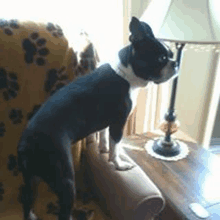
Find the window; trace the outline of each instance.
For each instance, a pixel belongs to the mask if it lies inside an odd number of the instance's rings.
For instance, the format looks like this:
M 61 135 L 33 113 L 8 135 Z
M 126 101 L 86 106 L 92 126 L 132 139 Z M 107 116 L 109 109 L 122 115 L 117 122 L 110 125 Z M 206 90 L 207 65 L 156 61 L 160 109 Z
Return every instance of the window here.
M 18 1 L 14 0 L 9 0 L 4 2 L 4 10 L 1 11 L 1 19 L 17 19 L 37 21 L 53 22 L 60 25 L 68 39 L 69 40 L 74 39 L 81 29 L 83 29 L 87 32 L 94 43 L 96 43 L 101 61 L 102 62 L 109 60 L 114 56 L 122 45 L 123 25 L 123 21 L 122 4 L 123 4 L 122 0 L 113 0 L 109 1 L 97 0 L 80 0 L 82 1 L 70 0 L 55 1 L 49 0 L 40 0 L 36 1 L 22 0 Z M 75 46 L 76 42 L 77 41 L 73 41 Z

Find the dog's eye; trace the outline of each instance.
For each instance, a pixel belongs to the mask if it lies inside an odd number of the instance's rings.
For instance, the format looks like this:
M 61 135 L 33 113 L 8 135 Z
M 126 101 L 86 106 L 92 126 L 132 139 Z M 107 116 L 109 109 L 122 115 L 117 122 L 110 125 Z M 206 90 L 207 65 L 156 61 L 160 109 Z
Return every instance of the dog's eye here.
M 164 56 L 159 57 L 159 62 L 163 62 L 167 61 L 167 56 L 162 55 Z

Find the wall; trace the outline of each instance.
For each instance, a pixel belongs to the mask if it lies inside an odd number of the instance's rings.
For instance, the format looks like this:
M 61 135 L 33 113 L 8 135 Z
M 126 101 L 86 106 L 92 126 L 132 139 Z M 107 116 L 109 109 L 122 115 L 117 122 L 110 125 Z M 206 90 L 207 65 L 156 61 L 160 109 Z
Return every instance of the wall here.
M 212 115 L 213 117 L 214 112 L 210 116 L 210 107 L 212 100 L 213 91 L 213 87 L 216 75 L 217 74 L 215 70 L 217 58 L 215 53 L 209 52 L 196 52 L 193 50 L 189 50 L 184 52 L 179 80 L 177 92 L 176 103 L 176 108 L 179 119 L 181 123 L 181 130 L 193 138 L 198 141 L 199 144 L 207 144 L 209 137 L 210 139 L 211 134 L 208 134 L 212 129 L 214 121 Z M 214 110 L 215 106 L 213 106 L 212 111 Z

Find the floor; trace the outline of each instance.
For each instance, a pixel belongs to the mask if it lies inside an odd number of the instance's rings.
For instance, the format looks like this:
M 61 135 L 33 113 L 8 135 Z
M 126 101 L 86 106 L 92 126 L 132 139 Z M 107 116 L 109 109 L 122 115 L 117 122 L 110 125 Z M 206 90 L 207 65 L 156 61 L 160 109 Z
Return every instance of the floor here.
M 168 203 L 166 201 L 166 205 L 163 211 L 157 216 L 156 216 L 154 220 L 182 220 L 174 210 L 172 210 L 172 209 Z
M 0 213 L 0 219 L 7 220 L 23 220 L 22 216 L 23 216 L 21 207 L 19 206 L 10 206 L 10 209 L 8 206 L 7 210 L 4 211 L 4 213 Z M 91 218 L 88 218 L 88 220 L 107 220 L 106 216 L 103 213 L 100 209 L 95 203 L 91 202 L 90 204 L 81 206 L 83 205 L 82 204 L 81 202 L 77 202 L 76 207 L 79 208 L 83 207 L 84 208 L 90 210 L 94 210 L 94 212 Z M 46 214 L 45 215 L 37 216 L 40 218 L 37 220 L 57 220 L 56 215 L 50 214 Z M 34 212 L 37 214 L 37 210 Z M 37 207 L 35 208 L 37 209 Z
M 23 220 L 22 216 L 22 212 L 20 207 L 11 207 L 11 208 L 6 210 L 4 213 L 0 213 L 0 219 L 9 220 Z M 155 218 L 155 220 L 166 220 L 170 219 L 175 220 L 182 220 L 180 219 L 179 219 L 177 214 L 170 208 L 168 204 L 167 203 L 166 207 L 160 215 Z M 106 216 L 103 213 L 96 204 L 92 203 L 83 207 L 90 210 L 94 210 L 94 215 L 89 219 L 87 220 L 107 220 Z M 57 220 L 55 215 L 48 214 L 44 216 L 40 216 L 40 219 L 38 220 L 46 220 L 44 219 L 51 220 Z M 82 206 L 80 205 L 82 204 L 78 203 L 79 206 Z

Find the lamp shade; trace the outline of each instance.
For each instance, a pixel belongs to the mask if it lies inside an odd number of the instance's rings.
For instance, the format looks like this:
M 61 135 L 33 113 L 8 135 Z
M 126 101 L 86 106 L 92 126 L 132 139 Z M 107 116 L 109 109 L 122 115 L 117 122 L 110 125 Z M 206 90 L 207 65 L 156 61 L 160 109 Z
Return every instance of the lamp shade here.
M 141 20 L 148 23 L 152 28 L 156 37 L 160 39 L 177 42 L 198 44 L 216 44 L 220 43 L 220 0 L 152 0 L 152 1 L 140 19 Z

